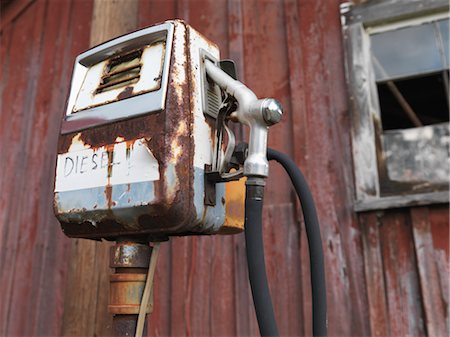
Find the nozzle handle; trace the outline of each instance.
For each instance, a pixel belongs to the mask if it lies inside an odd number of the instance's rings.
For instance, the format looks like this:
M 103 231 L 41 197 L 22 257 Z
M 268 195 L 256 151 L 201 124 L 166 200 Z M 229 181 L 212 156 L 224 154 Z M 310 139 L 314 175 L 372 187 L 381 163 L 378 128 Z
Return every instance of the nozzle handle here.
M 258 99 L 256 95 L 247 87 L 242 83 L 234 79 L 208 59 L 205 59 L 204 62 L 207 75 L 223 90 L 236 99 L 238 105 L 237 110 L 230 115 L 235 120 L 250 127 L 248 156 L 244 164 L 244 175 L 249 176 L 268 177 L 269 165 L 266 157 L 267 147 L 267 139 L 268 127 L 279 122 L 282 115 L 282 108 L 280 103 L 274 99 L 267 98 L 263 99 Z

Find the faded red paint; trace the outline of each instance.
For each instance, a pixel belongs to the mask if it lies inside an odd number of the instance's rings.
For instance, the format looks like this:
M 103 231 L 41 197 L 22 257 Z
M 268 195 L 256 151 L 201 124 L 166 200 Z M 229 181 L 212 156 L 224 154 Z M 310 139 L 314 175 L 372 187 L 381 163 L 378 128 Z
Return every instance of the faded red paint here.
M 139 27 L 178 17 L 183 19 L 220 46 L 223 58 L 230 56 L 237 61 L 240 78 L 260 96 L 275 96 L 287 108 L 282 122 L 270 131 L 270 146 L 290 153 L 301 166 L 311 185 L 319 213 L 326 257 L 330 336 L 367 335 L 382 336 L 402 334 L 430 335 L 433 327 L 427 317 L 435 313 L 432 308 L 433 301 L 441 299 L 445 310 L 448 304 L 448 230 L 448 205 L 424 207 L 418 211 L 406 209 L 356 215 L 352 210 L 353 183 L 349 120 L 343 71 L 343 54 L 340 31 L 338 1 L 315 0 L 191 1 L 148 1 L 140 0 Z M 66 98 L 74 57 L 88 47 L 92 1 L 55 1 L 35 0 L 16 12 L 16 21 L 1 22 L 2 41 L 0 49 L 2 109 L 0 113 L 0 153 L 4 159 L 0 177 L 1 194 L 0 199 L 0 283 L 4 296 L 0 304 L 0 335 L 59 335 L 62 326 L 68 239 L 64 238 L 51 212 L 54 160 L 59 124 Z M 163 336 L 241 336 L 258 335 L 247 279 L 243 235 L 236 236 L 177 238 L 162 244 L 155 282 L 155 303 L 148 334 Z M 309 263 L 303 224 L 288 179 L 279 167 L 272 164 L 266 197 L 264 231 L 270 285 L 281 335 L 310 335 Z M 128 140 L 144 136 L 141 122 L 130 123 L 126 129 L 118 127 L 108 135 L 102 131 L 83 136 L 85 142 L 101 146 L 114 143 L 117 134 Z M 87 310 L 96 322 L 79 322 L 79 334 L 84 335 L 95 325 L 106 321 L 107 310 L 99 312 L 98 308 L 78 308 L 67 304 L 64 316 L 67 321 L 79 316 L 81 310 Z M 433 277 L 422 277 L 427 270 L 423 261 L 434 262 Z M 159 139 L 151 139 L 148 147 L 164 146 Z M 63 153 L 71 143 L 63 143 L 58 150 Z M 10 17 L 9 10 L 2 13 L 2 19 Z M 414 227 L 418 212 L 422 221 Z
M 1 63 L 0 153 L 3 158 L 0 177 L 0 186 L 4 192 L 0 197 L 0 263 L 1 267 L 0 282 L 3 292 L 0 308 L 0 336 L 33 336 L 37 335 L 54 336 L 60 335 L 63 313 L 69 242 L 60 231 L 54 231 L 59 226 L 51 214 L 52 204 L 52 191 L 57 135 L 69 85 L 74 57 L 88 47 L 92 3 L 87 1 L 29 1 L 19 10 L 13 6 L 21 6 L 25 1 L 12 1 L 6 9 L 1 5 Z M 9 16 L 13 11 L 15 15 Z

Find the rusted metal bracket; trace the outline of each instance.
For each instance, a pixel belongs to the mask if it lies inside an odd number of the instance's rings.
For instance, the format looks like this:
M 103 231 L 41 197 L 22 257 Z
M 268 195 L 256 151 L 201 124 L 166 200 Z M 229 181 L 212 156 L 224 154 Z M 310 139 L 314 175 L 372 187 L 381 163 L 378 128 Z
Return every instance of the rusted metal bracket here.
M 241 169 L 233 172 L 227 173 L 221 173 L 217 171 L 212 171 L 212 165 L 205 165 L 205 169 L 204 180 L 205 189 L 204 204 L 210 206 L 216 206 L 216 183 L 224 183 L 232 181 L 237 181 L 243 177 L 243 170 Z
M 212 165 L 208 164 L 205 164 L 204 183 L 204 204 L 208 206 L 215 206 L 216 204 L 216 184 L 217 183 L 212 180 L 208 179 L 208 174 L 209 174 L 213 173 L 212 169 Z
M 204 181 L 205 191 L 204 204 L 210 206 L 215 206 L 216 202 L 216 183 L 224 183 L 232 181 L 237 181 L 244 176 L 243 171 L 243 164 L 247 156 L 248 150 L 248 143 L 239 143 L 234 149 L 234 151 L 229 163 L 228 164 L 228 171 L 232 169 L 236 170 L 231 172 L 225 173 L 221 173 L 212 169 L 212 165 L 205 165 Z

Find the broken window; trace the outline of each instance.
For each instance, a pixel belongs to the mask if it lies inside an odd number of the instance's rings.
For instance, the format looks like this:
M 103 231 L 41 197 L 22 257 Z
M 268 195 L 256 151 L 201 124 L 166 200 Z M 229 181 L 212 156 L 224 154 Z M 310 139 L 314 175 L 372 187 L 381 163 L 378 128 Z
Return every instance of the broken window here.
M 448 193 L 450 169 L 449 150 L 450 139 L 449 127 L 449 5 L 447 1 L 418 1 L 413 6 L 406 0 L 366 1 L 358 5 L 346 3 L 341 6 L 344 40 L 346 44 L 347 76 L 353 125 L 352 139 L 356 188 L 356 210 L 364 210 L 443 202 L 448 202 Z
M 375 29 L 370 35 L 370 40 L 372 55 L 372 60 L 377 86 L 383 130 L 403 129 L 441 123 L 449 121 L 449 89 L 448 85 L 449 67 L 448 51 L 449 47 L 448 35 L 449 19 L 436 19 L 429 17 L 425 22 L 416 20 L 406 23 L 405 27 L 392 26 L 382 27 L 380 32 Z

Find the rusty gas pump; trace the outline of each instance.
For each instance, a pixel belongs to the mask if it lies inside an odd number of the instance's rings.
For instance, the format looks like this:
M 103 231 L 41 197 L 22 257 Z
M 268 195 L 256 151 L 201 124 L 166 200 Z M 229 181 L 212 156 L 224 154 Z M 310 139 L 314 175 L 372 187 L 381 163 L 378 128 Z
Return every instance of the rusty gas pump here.
M 61 125 L 56 169 L 54 209 L 63 231 L 68 237 L 116 241 L 111 250 L 110 265 L 114 270 L 111 279 L 109 311 L 114 315 L 114 328 L 117 335 L 142 335 L 145 314 L 152 311 L 152 281 L 160 242 L 168 240 L 171 236 L 225 234 L 241 233 L 244 228 L 244 203 L 248 217 L 257 217 L 262 204 L 265 181 L 268 175 L 267 138 L 268 127 L 280 121 L 282 114 L 282 107 L 275 99 L 258 99 L 252 91 L 238 81 L 229 63 L 221 62 L 218 47 L 181 20 L 172 20 L 113 39 L 83 53 L 76 57 L 67 109 Z M 254 281 L 251 285 L 264 300 L 256 309 L 262 335 L 278 335 L 264 269 L 252 269 L 249 262 L 250 274 L 264 274 L 264 282 Z M 236 144 L 234 135 L 229 126 L 230 121 L 248 125 L 250 131 L 248 145 Z M 247 240 L 247 246 L 252 247 L 253 240 Z M 249 259 L 253 252 L 248 250 Z

